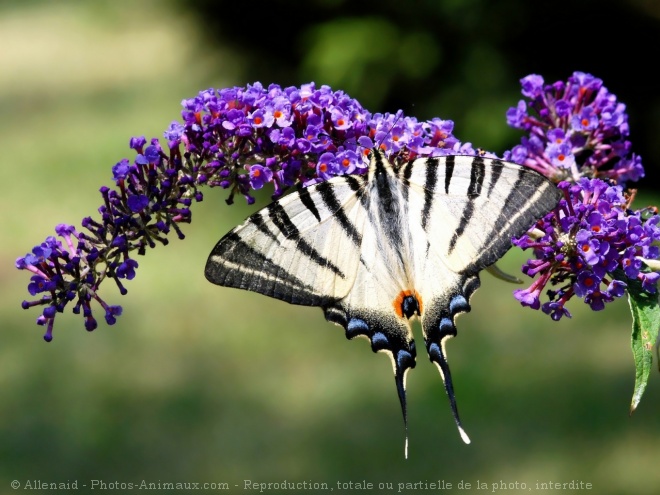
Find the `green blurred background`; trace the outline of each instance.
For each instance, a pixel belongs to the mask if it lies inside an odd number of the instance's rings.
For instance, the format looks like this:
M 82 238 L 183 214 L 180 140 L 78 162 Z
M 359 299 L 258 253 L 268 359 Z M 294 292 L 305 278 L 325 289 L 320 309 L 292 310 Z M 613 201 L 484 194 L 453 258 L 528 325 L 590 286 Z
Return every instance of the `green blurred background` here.
M 239 204 L 227 208 L 223 191 L 207 191 L 205 202 L 196 205 L 186 241 L 158 248 L 139 260 L 138 277 L 128 284 L 129 296 L 122 298 L 107 284 L 105 299 L 125 307 L 117 325 L 86 333 L 80 317 L 58 315 L 53 342 L 45 345 L 35 311 L 21 311 L 29 276 L 14 269 L 14 260 L 52 233 L 57 222 L 76 223 L 100 206 L 99 186 L 111 183 L 111 165 L 132 154 L 127 141 L 133 135 L 160 136 L 171 120 L 179 118 L 180 101 L 207 87 L 242 85 L 257 80 L 298 85 L 311 80 L 347 91 L 372 111 L 404 111 L 421 119 L 437 116 L 455 121 L 457 137 L 498 153 L 518 142 L 519 135 L 505 126 L 504 111 L 519 100 L 518 79 L 534 71 L 550 82 L 582 69 L 602 78 L 629 108 L 634 148 L 643 155 L 648 175 L 638 205 L 660 202 L 653 189 L 660 156 L 658 140 L 660 106 L 656 79 L 651 75 L 660 42 L 660 12 L 655 1 L 549 3 L 516 1 L 342 2 L 337 0 L 257 3 L 154 1 L 0 2 L 0 130 L 2 183 L 0 344 L 0 493 L 8 493 L 11 480 L 137 482 L 226 482 L 237 492 L 246 478 L 256 481 L 379 482 L 447 481 L 523 483 L 585 481 L 599 494 L 659 493 L 660 382 L 655 372 L 635 417 L 627 417 L 635 372 L 629 347 L 630 319 L 625 301 L 618 301 L 601 313 L 590 313 L 577 299 L 572 303 L 573 319 L 554 324 L 543 314 L 519 307 L 510 294 L 513 287 L 485 274 L 471 313 L 458 319 L 459 337 L 448 346 L 462 420 L 474 443 L 464 446 L 456 432 L 437 370 L 422 355 L 409 377 L 410 460 L 403 460 L 403 429 L 389 359 L 372 354 L 366 341 L 347 342 L 341 329 L 325 322 L 319 309 L 295 307 L 254 294 L 209 285 L 202 275 L 206 257 L 216 241 L 254 209 Z M 511 251 L 501 265 L 516 274 L 524 254 Z

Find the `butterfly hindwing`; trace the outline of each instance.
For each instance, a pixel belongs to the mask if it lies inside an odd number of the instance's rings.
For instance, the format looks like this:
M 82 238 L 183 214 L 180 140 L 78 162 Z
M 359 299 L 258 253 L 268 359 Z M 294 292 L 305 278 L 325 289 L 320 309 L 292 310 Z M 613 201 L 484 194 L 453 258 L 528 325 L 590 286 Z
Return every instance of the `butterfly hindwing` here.
M 464 441 L 469 441 L 460 424 L 445 347 L 447 340 L 457 335 L 455 323 L 456 316 L 471 309 L 469 302 L 472 295 L 479 287 L 479 272 L 501 258 L 511 246 L 511 237 L 522 235 L 536 220 L 555 206 L 559 198 L 559 192 L 553 184 L 536 172 L 518 165 L 488 158 L 456 155 L 443 157 L 419 159 L 405 165 L 400 174 L 407 192 L 411 233 L 418 240 L 415 252 L 415 287 L 423 305 L 421 317 L 426 347 L 430 360 L 439 368 L 456 422 Z
M 416 350 L 409 319 L 421 318 L 427 352 L 440 371 L 456 422 L 463 439 L 470 443 L 459 420 L 445 348 L 447 340 L 456 335 L 455 317 L 470 310 L 470 297 L 479 286 L 479 272 L 499 259 L 511 246 L 511 236 L 520 236 L 559 201 L 559 192 L 548 180 L 532 170 L 503 161 L 471 156 L 452 156 L 418 159 L 394 168 L 380 149 L 373 149 L 367 176 L 342 176 L 294 192 L 254 214 L 218 242 L 207 261 L 206 276 L 213 283 L 250 290 L 292 303 L 322 307 L 327 319 L 345 328 L 347 338 L 363 336 L 369 339 L 374 352 L 386 352 L 392 360 L 397 389 L 405 421 L 406 417 L 405 382 L 406 372 L 415 366 Z

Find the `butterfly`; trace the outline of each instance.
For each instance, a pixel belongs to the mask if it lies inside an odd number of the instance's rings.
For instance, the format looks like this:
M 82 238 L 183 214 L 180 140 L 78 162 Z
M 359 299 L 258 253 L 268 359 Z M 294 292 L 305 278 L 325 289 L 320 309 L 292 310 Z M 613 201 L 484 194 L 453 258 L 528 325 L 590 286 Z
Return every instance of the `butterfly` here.
M 496 159 L 463 155 L 423 158 L 393 165 L 381 149 L 371 149 L 367 175 L 344 175 L 294 191 L 257 212 L 221 238 L 210 254 L 205 267 L 206 278 L 214 284 L 253 291 L 294 304 L 321 307 L 327 320 L 343 327 L 349 340 L 362 335 L 369 339 L 373 351 L 386 353 L 391 359 L 406 432 L 405 452 L 407 457 L 407 413 L 405 385 L 408 370 L 415 367 L 416 349 L 410 325 L 410 319 L 421 318 L 426 351 L 441 375 L 455 422 L 463 441 L 470 443 L 459 418 L 445 347 L 447 340 L 457 335 L 455 319 L 458 314 L 470 311 L 470 297 L 480 287 L 479 272 L 496 262 L 511 246 L 511 238 L 522 234 L 559 202 L 560 192 L 549 180 L 531 169 Z

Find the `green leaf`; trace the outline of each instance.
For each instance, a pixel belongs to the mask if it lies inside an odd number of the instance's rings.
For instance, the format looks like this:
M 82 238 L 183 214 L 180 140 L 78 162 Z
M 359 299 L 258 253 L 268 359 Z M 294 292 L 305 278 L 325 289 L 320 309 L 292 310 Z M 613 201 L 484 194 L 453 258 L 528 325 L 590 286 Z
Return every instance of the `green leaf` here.
M 649 294 L 643 290 L 639 282 L 628 280 L 628 298 L 633 320 L 631 344 L 635 363 L 636 373 L 634 391 L 630 408 L 630 415 L 634 412 L 638 405 L 645 390 L 652 365 L 654 348 L 658 337 L 658 331 L 660 327 L 660 306 L 658 302 L 658 295 Z

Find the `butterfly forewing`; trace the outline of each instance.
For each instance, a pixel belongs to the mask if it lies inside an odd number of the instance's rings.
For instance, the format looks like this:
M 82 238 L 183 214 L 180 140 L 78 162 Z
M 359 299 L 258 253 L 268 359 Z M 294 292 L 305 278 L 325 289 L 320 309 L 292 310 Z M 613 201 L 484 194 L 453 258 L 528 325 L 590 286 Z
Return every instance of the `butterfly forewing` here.
M 510 239 L 525 232 L 539 217 L 554 207 L 558 199 L 558 194 L 554 185 L 538 173 L 515 164 L 479 157 L 458 155 L 431 159 L 417 159 L 412 164 L 412 172 L 409 179 L 411 192 L 410 196 L 411 222 L 418 218 L 431 248 L 453 271 L 461 273 L 473 267 L 480 270 L 492 264 L 511 247 Z
M 294 192 L 254 214 L 220 240 L 209 256 L 205 271 L 207 279 L 215 284 L 254 291 L 295 304 L 319 306 L 344 298 L 354 285 L 360 259 L 361 231 L 367 218 L 362 212 L 361 198 L 364 192 L 364 177 L 338 177 L 327 182 Z

